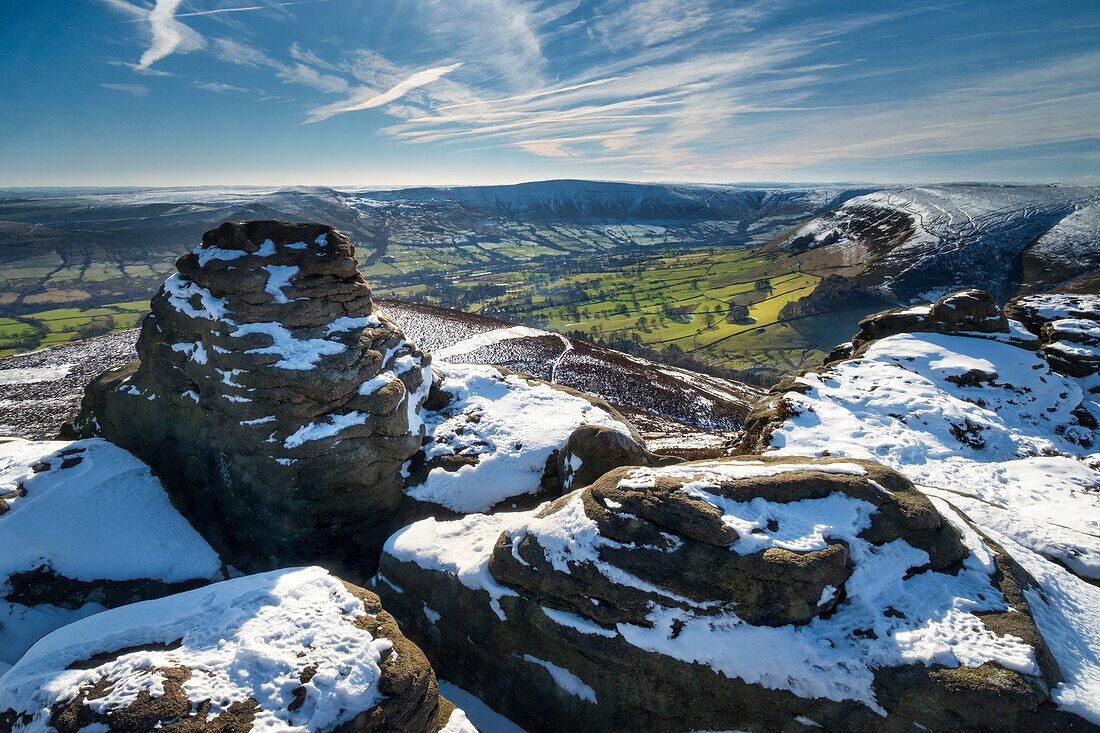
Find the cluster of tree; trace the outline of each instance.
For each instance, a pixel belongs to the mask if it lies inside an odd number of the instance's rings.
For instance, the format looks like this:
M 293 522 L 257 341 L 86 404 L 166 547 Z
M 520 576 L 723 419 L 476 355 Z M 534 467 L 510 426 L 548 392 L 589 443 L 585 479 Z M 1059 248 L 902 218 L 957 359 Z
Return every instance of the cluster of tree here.
M 803 297 L 785 304 L 778 313 L 778 320 L 787 321 L 819 314 L 858 308 L 874 308 L 890 302 L 881 295 L 850 279 L 832 273 L 820 281 L 811 293 Z

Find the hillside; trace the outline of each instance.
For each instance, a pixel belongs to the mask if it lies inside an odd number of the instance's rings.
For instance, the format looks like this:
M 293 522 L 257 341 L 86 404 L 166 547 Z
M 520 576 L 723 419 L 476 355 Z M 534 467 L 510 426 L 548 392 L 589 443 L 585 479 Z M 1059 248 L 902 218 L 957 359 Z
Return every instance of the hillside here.
M 0 196 L 0 355 L 135 326 L 152 294 L 202 231 L 224 220 L 263 217 L 322 221 L 346 231 L 359 252 L 361 270 L 380 295 L 481 314 L 679 363 L 685 354 L 698 363 L 770 377 L 815 363 L 852 330 L 859 318 L 887 303 L 973 285 L 987 287 L 1001 299 L 1075 280 L 1077 289 L 1092 290 L 1099 262 L 1092 241 L 1098 208 L 1096 187 L 963 185 L 862 187 L 754 187 L 558 180 L 514 185 L 386 190 L 282 189 L 173 189 L 17 191 Z M 829 274 L 852 277 L 873 295 L 846 300 L 836 286 L 801 304 Z
M 502 321 L 416 303 L 379 299 L 382 310 L 403 324 L 406 333 L 419 347 L 447 360 L 496 365 L 601 396 L 618 406 L 640 429 L 655 448 L 686 452 L 728 445 L 742 427 L 744 418 L 763 391 L 753 386 L 658 363 L 555 334 Z M 135 347 L 137 329 L 66 343 L 29 353 L 0 359 L 0 404 L 4 407 L 0 425 L 0 435 L 14 435 L 34 439 L 55 437 L 63 421 L 75 416 L 86 384 L 98 374 L 137 358 Z

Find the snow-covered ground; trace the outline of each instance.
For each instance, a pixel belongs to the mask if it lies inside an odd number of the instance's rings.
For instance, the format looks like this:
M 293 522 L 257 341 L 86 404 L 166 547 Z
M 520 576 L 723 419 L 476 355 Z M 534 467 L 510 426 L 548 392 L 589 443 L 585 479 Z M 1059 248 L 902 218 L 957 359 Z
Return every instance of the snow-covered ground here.
M 172 506 L 162 486 L 146 465 L 125 451 L 99 438 L 72 442 L 5 439 L 0 443 L 0 502 L 7 507 L 0 514 L 0 589 L 9 588 L 13 574 L 41 571 L 79 582 L 153 580 L 169 583 L 220 578 L 221 563 L 217 554 Z M 105 608 L 91 601 L 75 608 L 46 604 L 28 605 L 0 599 L 0 661 L 12 663 L 42 634 Z
M 1100 409 L 1079 381 L 1052 371 L 1039 353 L 987 339 L 929 333 L 892 336 L 873 343 L 862 356 L 798 379 L 810 388 L 808 393 L 788 392 L 785 399 L 798 410 L 771 437 L 778 454 L 843 456 L 874 459 L 903 473 L 943 507 L 949 501 L 997 541 L 1040 583 L 1040 588 L 1028 592 L 1037 621 L 1067 680 L 1052 693 L 1058 703 L 1100 724 L 1100 596 L 1100 456 L 1100 433 L 1095 428 Z

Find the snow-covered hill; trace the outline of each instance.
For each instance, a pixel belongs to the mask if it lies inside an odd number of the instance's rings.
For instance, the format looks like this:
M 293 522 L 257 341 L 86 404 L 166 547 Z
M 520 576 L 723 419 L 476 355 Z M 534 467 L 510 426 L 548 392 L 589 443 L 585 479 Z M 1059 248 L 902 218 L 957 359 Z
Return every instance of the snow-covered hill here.
M 1097 206 L 1100 190 L 1094 187 L 969 185 L 960 184 L 886 189 L 850 199 L 840 207 L 804 225 L 783 241 L 781 245 L 802 254 L 803 267 L 815 270 L 836 269 L 855 276 L 865 284 L 880 287 L 903 299 L 930 297 L 961 288 L 979 285 L 1004 298 L 1012 296 L 1024 282 L 1039 290 L 1096 269 Z
M 572 180 L 552 180 L 504 186 L 481 186 L 442 188 L 417 188 L 392 191 L 368 191 L 355 193 L 365 202 L 417 203 L 439 207 L 463 207 L 490 216 L 535 220 L 670 220 L 733 219 L 749 221 L 766 216 L 806 216 L 835 207 L 847 199 L 872 189 L 839 186 L 761 188 L 715 185 L 651 184 Z

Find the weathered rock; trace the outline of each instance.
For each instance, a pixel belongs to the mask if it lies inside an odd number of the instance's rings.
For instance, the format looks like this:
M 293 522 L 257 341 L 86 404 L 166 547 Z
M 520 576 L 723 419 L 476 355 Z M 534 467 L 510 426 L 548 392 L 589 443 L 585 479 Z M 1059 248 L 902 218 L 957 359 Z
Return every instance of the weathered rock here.
M 892 309 L 871 315 L 860 321 L 860 331 L 851 341 L 856 348 L 870 341 L 899 333 L 926 332 L 954 333 L 961 332 L 994 333 L 1005 333 L 1009 331 L 1007 320 L 990 295 L 982 290 L 970 289 L 946 295 L 929 305 L 919 305 Z
M 1100 295 L 1074 294 L 1043 294 L 1017 297 L 1005 305 L 1005 314 L 1020 322 L 1030 331 L 1039 337 L 1042 351 L 1053 369 L 1076 378 L 1091 377 L 1100 373 Z
M 439 695 L 435 674 L 422 652 L 402 634 L 375 594 L 343 582 L 317 567 L 247 576 L 146 603 L 112 610 L 70 625 L 47 636 L 0 679 L 0 721 L 10 721 L 7 730 L 54 730 L 74 733 L 89 726 L 125 733 L 151 730 L 241 733 L 262 729 L 334 731 L 441 731 L 474 731 L 464 715 Z
M 814 723 L 835 730 L 986 729 L 989 725 L 1008 730 L 1059 729 L 1079 720 L 1055 710 L 1046 691 L 1060 679 L 1020 590 L 1028 579 L 991 544 L 986 544 L 955 515 L 948 521 L 903 477 L 872 462 L 785 458 L 691 463 L 659 468 L 621 468 L 535 512 L 419 521 L 388 540 L 374 585 L 386 604 L 446 678 L 475 693 L 531 730 L 791 730 Z M 933 656 L 920 651 L 944 623 L 953 629 L 950 643 Z M 995 557 L 996 571 L 982 558 Z
M 557 471 L 563 490 L 586 486 L 613 469 L 624 466 L 662 466 L 684 462 L 678 457 L 662 456 L 649 451 L 639 439 L 619 429 L 600 425 L 584 425 L 573 430 L 557 457 Z
M 171 505 L 162 487 L 146 465 L 124 451 L 100 439 L 71 442 L 0 440 L 0 581 L 0 662 L 12 664 L 42 635 L 68 623 L 102 610 L 191 589 L 225 577 L 221 561 L 214 551 Z
M 639 462 L 649 454 L 640 435 L 618 411 L 602 399 L 498 367 L 475 364 L 441 364 L 437 370 L 437 379 L 422 414 L 426 427 L 424 445 L 408 465 L 405 475 L 406 499 L 393 530 L 426 516 L 453 517 L 467 513 L 530 508 L 562 494 L 560 454 L 574 432 L 587 424 L 622 436 L 624 441 L 637 448 Z
M 400 466 L 419 449 L 422 429 L 417 412 L 430 387 L 430 358 L 408 342 L 395 324 L 373 309 L 370 289 L 356 269 L 353 247 L 344 235 L 325 225 L 259 221 L 228 223 L 203 235 L 203 244 L 177 262 L 179 270 L 154 297 L 137 345 L 141 362 L 106 373 L 89 386 L 73 432 L 105 437 L 141 457 L 162 478 L 174 504 L 230 563 L 247 571 L 315 561 L 353 572 L 370 566 L 384 537 L 380 529 L 394 514 L 401 500 Z

